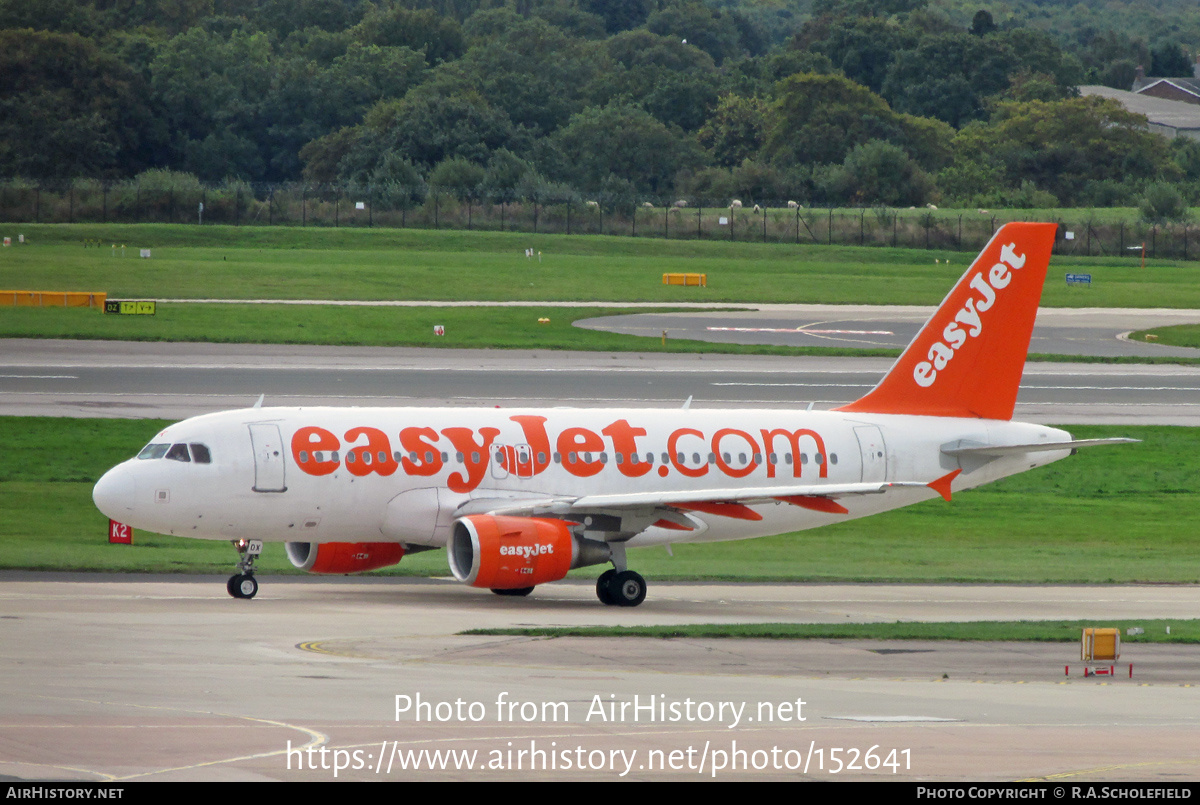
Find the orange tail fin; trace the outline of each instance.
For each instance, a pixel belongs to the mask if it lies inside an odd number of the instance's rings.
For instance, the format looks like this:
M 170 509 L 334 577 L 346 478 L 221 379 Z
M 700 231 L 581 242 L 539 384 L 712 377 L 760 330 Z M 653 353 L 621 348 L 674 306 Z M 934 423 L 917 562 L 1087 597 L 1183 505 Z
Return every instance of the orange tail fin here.
M 1057 228 L 1055 224 L 1011 223 L 1001 227 L 876 388 L 858 400 L 837 410 L 845 411 L 1011 420 Z

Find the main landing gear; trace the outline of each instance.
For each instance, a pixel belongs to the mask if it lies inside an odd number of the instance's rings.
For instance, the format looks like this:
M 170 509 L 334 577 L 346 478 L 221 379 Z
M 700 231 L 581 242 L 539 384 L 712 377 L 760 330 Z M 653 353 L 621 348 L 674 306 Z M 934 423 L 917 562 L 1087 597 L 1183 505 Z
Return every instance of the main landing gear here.
M 646 597 L 647 587 L 645 580 L 640 574 L 627 568 L 624 543 L 611 543 L 613 567 L 601 574 L 597 580 L 596 590 L 599 600 L 606 605 L 615 606 L 634 607 L 640 605 Z
M 238 569 L 240 573 L 231 576 L 227 583 L 227 591 L 233 598 L 250 599 L 258 593 L 258 583 L 254 577 L 254 562 L 261 553 L 263 543 L 259 540 L 242 540 L 234 540 L 233 544 L 239 555 Z

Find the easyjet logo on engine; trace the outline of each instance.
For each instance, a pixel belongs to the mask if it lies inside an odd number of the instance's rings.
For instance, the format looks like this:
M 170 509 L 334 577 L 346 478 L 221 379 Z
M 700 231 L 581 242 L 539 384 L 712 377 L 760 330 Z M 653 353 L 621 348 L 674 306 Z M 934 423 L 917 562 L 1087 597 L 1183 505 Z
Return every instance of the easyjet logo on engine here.
M 1019 270 L 1025 265 L 1027 256 L 1015 254 L 1016 243 L 1011 243 L 1001 247 L 1000 260 L 986 272 L 977 272 L 971 279 L 968 287 L 978 292 L 979 296 L 970 296 L 942 332 L 942 340 L 936 341 L 931 345 L 927 354 L 928 360 L 919 362 L 913 368 L 913 379 L 919 386 L 929 388 L 936 380 L 939 372 L 947 367 L 957 352 L 970 339 L 978 337 L 983 331 L 983 314 L 993 307 L 999 292 L 1008 287 L 1013 277 L 1010 270 Z
M 508 419 L 520 426 L 522 450 L 492 448 L 501 431 L 495 427 L 406 427 L 396 434 L 401 450 L 394 451 L 392 437 L 378 428 L 367 426 L 350 427 L 341 437 L 315 424 L 296 429 L 291 438 L 291 456 L 299 470 L 311 476 L 328 476 L 342 467 L 353 476 L 390 476 L 401 470 L 409 476 L 434 476 L 453 466 L 445 482 L 453 492 L 469 492 L 481 485 L 490 461 L 523 479 L 539 475 L 553 465 L 578 478 L 592 477 L 607 468 L 629 478 L 638 478 L 655 471 L 664 478 L 673 472 L 695 479 L 715 471 L 732 478 L 745 478 L 765 464 L 766 478 L 775 478 L 780 465 L 790 464 L 791 476 L 799 479 L 805 466 L 812 466 L 821 478 L 828 477 L 825 440 L 814 429 L 762 428 L 755 433 L 736 428 L 719 428 L 710 435 L 696 428 L 682 427 L 671 431 L 663 442 L 650 443 L 647 430 L 621 418 L 598 430 L 575 426 L 565 427 L 555 435 L 546 430 L 547 417 L 536 415 L 514 415 Z M 812 464 L 808 465 L 808 450 L 812 450 Z
M 519 556 L 527 560 L 535 556 L 554 554 L 554 546 L 550 544 L 535 544 L 533 545 L 501 545 L 499 550 L 500 556 Z

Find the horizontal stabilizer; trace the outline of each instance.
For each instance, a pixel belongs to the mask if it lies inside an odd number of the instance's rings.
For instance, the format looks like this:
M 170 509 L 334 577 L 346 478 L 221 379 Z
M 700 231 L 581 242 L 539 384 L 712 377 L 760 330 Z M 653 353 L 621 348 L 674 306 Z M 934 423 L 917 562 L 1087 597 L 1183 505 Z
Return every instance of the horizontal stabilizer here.
M 964 445 L 956 447 L 944 447 L 941 452 L 954 456 L 966 455 L 999 456 L 1012 455 L 1035 452 L 1070 450 L 1086 447 L 1136 443 L 1141 440 L 1127 438 L 1104 438 L 1096 439 L 1075 440 L 1067 442 L 1043 442 L 1030 444 L 1008 445 Z

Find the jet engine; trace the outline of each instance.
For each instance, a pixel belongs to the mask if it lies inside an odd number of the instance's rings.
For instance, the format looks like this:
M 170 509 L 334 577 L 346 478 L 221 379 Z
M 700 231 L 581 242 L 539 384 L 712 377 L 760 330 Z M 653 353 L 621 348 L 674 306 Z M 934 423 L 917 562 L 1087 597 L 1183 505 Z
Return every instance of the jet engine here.
M 367 543 L 341 543 L 337 542 L 321 543 L 288 542 L 285 547 L 288 558 L 295 567 L 316 574 L 346 574 L 370 571 L 399 563 L 406 552 L 403 544 L 391 542 Z
M 447 548 L 450 567 L 457 580 L 476 587 L 524 592 L 539 584 L 563 579 L 570 569 L 611 561 L 611 550 L 606 543 L 577 537 L 571 533 L 569 523 L 553 519 L 483 515 L 473 515 L 456 520 Z

